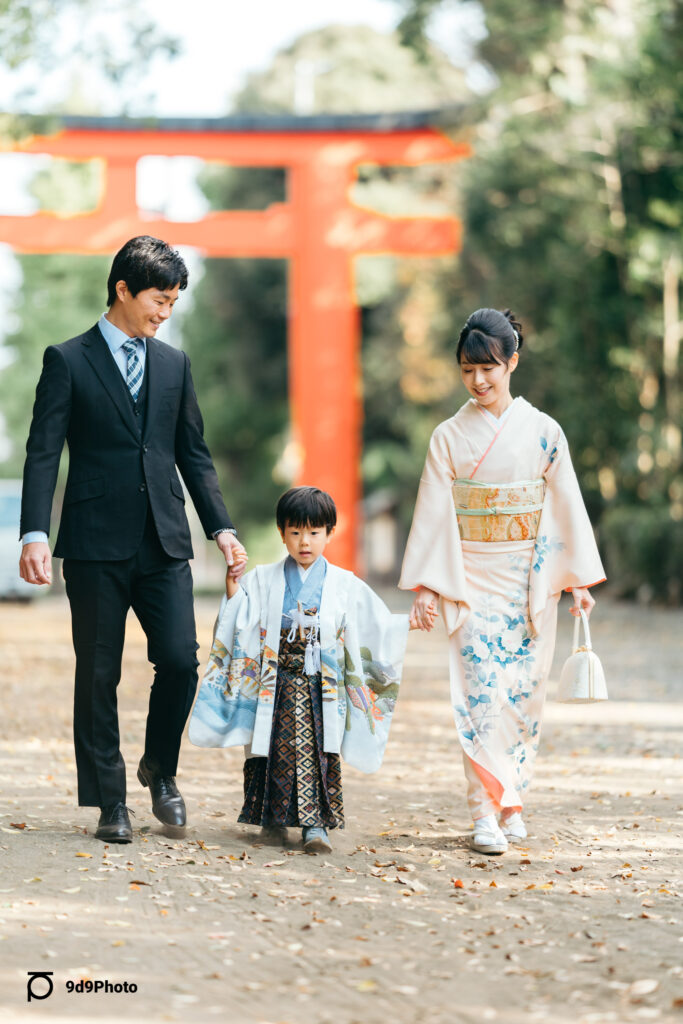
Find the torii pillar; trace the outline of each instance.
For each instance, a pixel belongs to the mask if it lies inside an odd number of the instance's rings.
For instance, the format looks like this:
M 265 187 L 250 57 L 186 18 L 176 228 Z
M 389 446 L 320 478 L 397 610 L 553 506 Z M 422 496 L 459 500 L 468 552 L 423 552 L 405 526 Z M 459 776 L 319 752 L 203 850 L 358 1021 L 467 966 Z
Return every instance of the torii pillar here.
M 338 529 L 328 551 L 335 562 L 350 569 L 357 565 L 362 411 L 359 322 L 354 283 L 354 257 L 367 254 L 442 255 L 460 250 L 460 222 L 455 218 L 392 218 L 354 205 L 350 194 L 359 164 L 406 165 L 454 161 L 471 155 L 469 144 L 454 142 L 414 114 L 403 127 L 400 115 L 357 118 L 232 118 L 203 122 L 171 120 L 150 123 L 103 118 L 68 118 L 54 135 L 33 137 L 6 148 L 78 161 L 99 158 L 105 165 L 104 192 L 98 207 L 90 213 L 66 217 L 55 212 L 41 212 L 28 217 L 0 216 L 0 240 L 25 253 L 113 253 L 131 236 L 151 233 L 175 245 L 193 246 L 209 257 L 279 257 L 289 260 L 289 384 L 292 430 L 299 463 L 297 482 L 317 486 L 333 494 L 339 513 Z M 237 166 L 278 166 L 288 170 L 288 200 L 264 211 L 212 211 L 199 221 L 180 223 L 143 215 L 136 205 L 136 164 L 145 155 L 190 156 Z

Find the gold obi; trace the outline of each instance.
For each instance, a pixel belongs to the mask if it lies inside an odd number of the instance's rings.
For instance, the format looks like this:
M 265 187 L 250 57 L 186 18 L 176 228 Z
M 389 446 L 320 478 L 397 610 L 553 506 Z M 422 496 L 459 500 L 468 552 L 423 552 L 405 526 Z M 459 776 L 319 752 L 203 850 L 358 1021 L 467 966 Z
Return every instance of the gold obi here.
M 457 515 L 460 535 L 463 540 L 483 542 L 494 542 L 532 540 L 536 538 L 544 499 L 545 483 L 543 478 L 529 481 L 517 481 L 503 484 L 482 483 L 468 479 L 456 479 L 453 485 L 453 499 Z

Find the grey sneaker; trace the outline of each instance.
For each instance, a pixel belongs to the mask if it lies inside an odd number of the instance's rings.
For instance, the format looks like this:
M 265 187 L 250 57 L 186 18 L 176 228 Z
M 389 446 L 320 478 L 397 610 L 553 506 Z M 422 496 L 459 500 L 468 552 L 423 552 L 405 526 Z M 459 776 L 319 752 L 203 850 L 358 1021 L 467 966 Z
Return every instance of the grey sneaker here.
M 305 852 L 312 854 L 332 852 L 332 846 L 330 842 L 326 830 L 322 827 L 308 826 L 302 828 L 302 836 Z

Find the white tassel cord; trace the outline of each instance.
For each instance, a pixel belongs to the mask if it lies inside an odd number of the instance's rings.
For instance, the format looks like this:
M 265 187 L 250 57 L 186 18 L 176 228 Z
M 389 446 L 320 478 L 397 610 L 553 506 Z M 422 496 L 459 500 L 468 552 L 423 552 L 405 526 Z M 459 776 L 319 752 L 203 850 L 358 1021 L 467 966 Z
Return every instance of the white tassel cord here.
M 319 619 L 318 615 L 307 616 L 298 609 L 293 609 L 288 613 L 292 624 L 287 639 L 291 644 L 295 639 L 299 628 L 305 630 L 305 638 L 307 642 L 305 650 L 304 663 L 304 670 L 307 675 L 314 675 L 321 671 L 321 648 L 319 640 Z
M 314 675 L 321 671 L 321 653 L 320 643 L 316 640 L 313 644 L 309 637 L 305 652 L 304 670 L 307 675 Z

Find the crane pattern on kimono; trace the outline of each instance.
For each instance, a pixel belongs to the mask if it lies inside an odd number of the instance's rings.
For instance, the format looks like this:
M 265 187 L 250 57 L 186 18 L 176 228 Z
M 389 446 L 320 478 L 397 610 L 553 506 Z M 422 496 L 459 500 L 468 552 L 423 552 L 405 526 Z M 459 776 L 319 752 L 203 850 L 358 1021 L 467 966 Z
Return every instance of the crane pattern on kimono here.
M 399 691 L 399 678 L 396 666 L 389 663 L 375 660 L 369 648 L 361 646 L 360 650 L 362 665 L 362 678 L 358 675 L 349 651 L 345 647 L 343 665 L 346 690 L 350 704 L 365 716 L 370 730 L 374 735 L 377 720 L 381 721 L 387 714 L 393 713 Z M 351 709 L 347 705 L 346 728 L 351 728 L 350 718 Z

